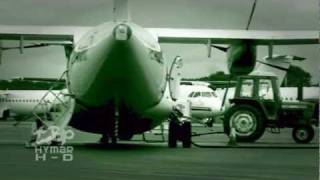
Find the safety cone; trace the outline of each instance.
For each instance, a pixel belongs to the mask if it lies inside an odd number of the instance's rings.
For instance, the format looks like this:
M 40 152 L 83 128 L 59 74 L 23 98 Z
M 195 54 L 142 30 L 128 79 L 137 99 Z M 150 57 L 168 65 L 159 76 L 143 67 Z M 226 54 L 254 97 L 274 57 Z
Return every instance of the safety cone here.
M 231 131 L 230 132 L 228 145 L 231 146 L 237 146 L 236 137 L 236 131 L 234 127 L 231 127 Z

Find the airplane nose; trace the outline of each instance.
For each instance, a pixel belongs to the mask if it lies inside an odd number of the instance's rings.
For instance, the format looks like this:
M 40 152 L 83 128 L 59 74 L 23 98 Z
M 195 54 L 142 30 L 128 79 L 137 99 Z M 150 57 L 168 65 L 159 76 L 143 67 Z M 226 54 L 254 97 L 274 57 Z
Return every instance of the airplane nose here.
M 113 35 L 116 40 L 121 41 L 125 41 L 129 40 L 132 34 L 132 30 L 131 29 L 128 25 L 124 24 L 120 24 L 115 27 L 114 27 L 113 31 Z

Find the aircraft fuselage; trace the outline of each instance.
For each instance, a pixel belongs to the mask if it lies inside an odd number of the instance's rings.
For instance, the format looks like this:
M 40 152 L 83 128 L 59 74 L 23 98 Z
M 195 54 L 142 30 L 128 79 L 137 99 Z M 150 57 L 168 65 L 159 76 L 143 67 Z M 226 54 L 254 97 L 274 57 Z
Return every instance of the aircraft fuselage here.
M 83 110 L 78 110 L 81 115 L 77 117 L 77 111 L 75 114 L 76 119 L 82 118 L 80 122 L 70 124 L 82 124 L 79 128 L 83 130 L 92 132 L 99 131 L 94 128 L 86 129 L 88 125 L 82 121 L 87 121 L 91 123 L 104 123 L 100 121 L 108 121 L 108 118 L 100 117 L 114 111 L 114 108 L 120 108 L 119 112 L 127 116 L 121 121 L 128 121 L 128 118 L 136 123 L 136 132 L 150 129 L 162 122 L 169 114 L 172 109 L 173 102 L 167 87 L 167 68 L 161 52 L 160 46 L 156 38 L 142 28 L 132 23 L 124 23 L 110 22 L 101 25 L 88 32 L 76 45 L 68 63 L 68 86 L 70 93 L 74 95 L 76 101 L 79 105 L 83 106 Z M 92 108 L 99 115 L 92 115 L 90 119 L 96 120 L 82 119 L 85 117 L 90 118 Z M 144 124 L 143 130 L 138 130 L 139 123 Z M 146 122 L 138 122 L 143 118 Z M 87 116 L 83 115 L 86 110 Z M 107 112 L 101 114 L 101 111 Z M 133 120 L 135 116 L 137 121 Z

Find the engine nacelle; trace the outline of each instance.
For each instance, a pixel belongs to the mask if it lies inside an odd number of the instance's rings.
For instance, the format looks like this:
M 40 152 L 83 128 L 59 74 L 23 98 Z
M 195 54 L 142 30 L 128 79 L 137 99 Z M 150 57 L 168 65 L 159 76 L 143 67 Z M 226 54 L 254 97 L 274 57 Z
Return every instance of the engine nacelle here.
M 228 48 L 227 53 L 228 67 L 230 74 L 235 75 L 241 75 L 248 74 L 253 71 L 254 68 L 256 63 L 256 54 L 257 54 L 256 50 L 256 46 L 251 43 L 247 41 L 239 43 L 233 44 Z

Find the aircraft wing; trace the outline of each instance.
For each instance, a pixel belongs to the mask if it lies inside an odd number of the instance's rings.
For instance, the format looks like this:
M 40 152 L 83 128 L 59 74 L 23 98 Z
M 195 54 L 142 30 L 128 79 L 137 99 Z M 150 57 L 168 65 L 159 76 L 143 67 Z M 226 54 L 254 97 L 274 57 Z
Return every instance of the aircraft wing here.
M 45 41 L 49 41 L 58 42 L 62 44 L 69 44 L 75 42 L 86 32 L 92 28 L 90 27 L 86 27 L 64 26 L 26 26 L 4 25 L 0 25 L 0 40 L 26 40 Z
M 198 29 L 186 29 L 164 28 L 148 28 L 147 30 L 154 35 L 158 37 L 159 43 L 171 43 L 194 44 L 231 44 L 236 43 L 240 41 L 247 40 L 256 45 L 273 45 L 308 44 L 319 44 L 319 31 L 270 31 L 248 30 L 220 30 Z
M 210 40 L 212 44 L 231 44 L 243 40 L 248 40 L 257 45 L 278 45 L 301 44 L 319 44 L 319 31 L 270 31 L 238 30 L 221 30 L 199 29 L 188 29 L 166 28 L 147 28 L 148 31 L 157 36 L 160 43 L 205 44 Z M 92 28 L 87 26 L 26 26 L 4 25 L 0 25 L 0 40 L 25 40 L 48 41 L 55 41 L 67 43 L 72 43 L 78 41 L 83 34 Z

